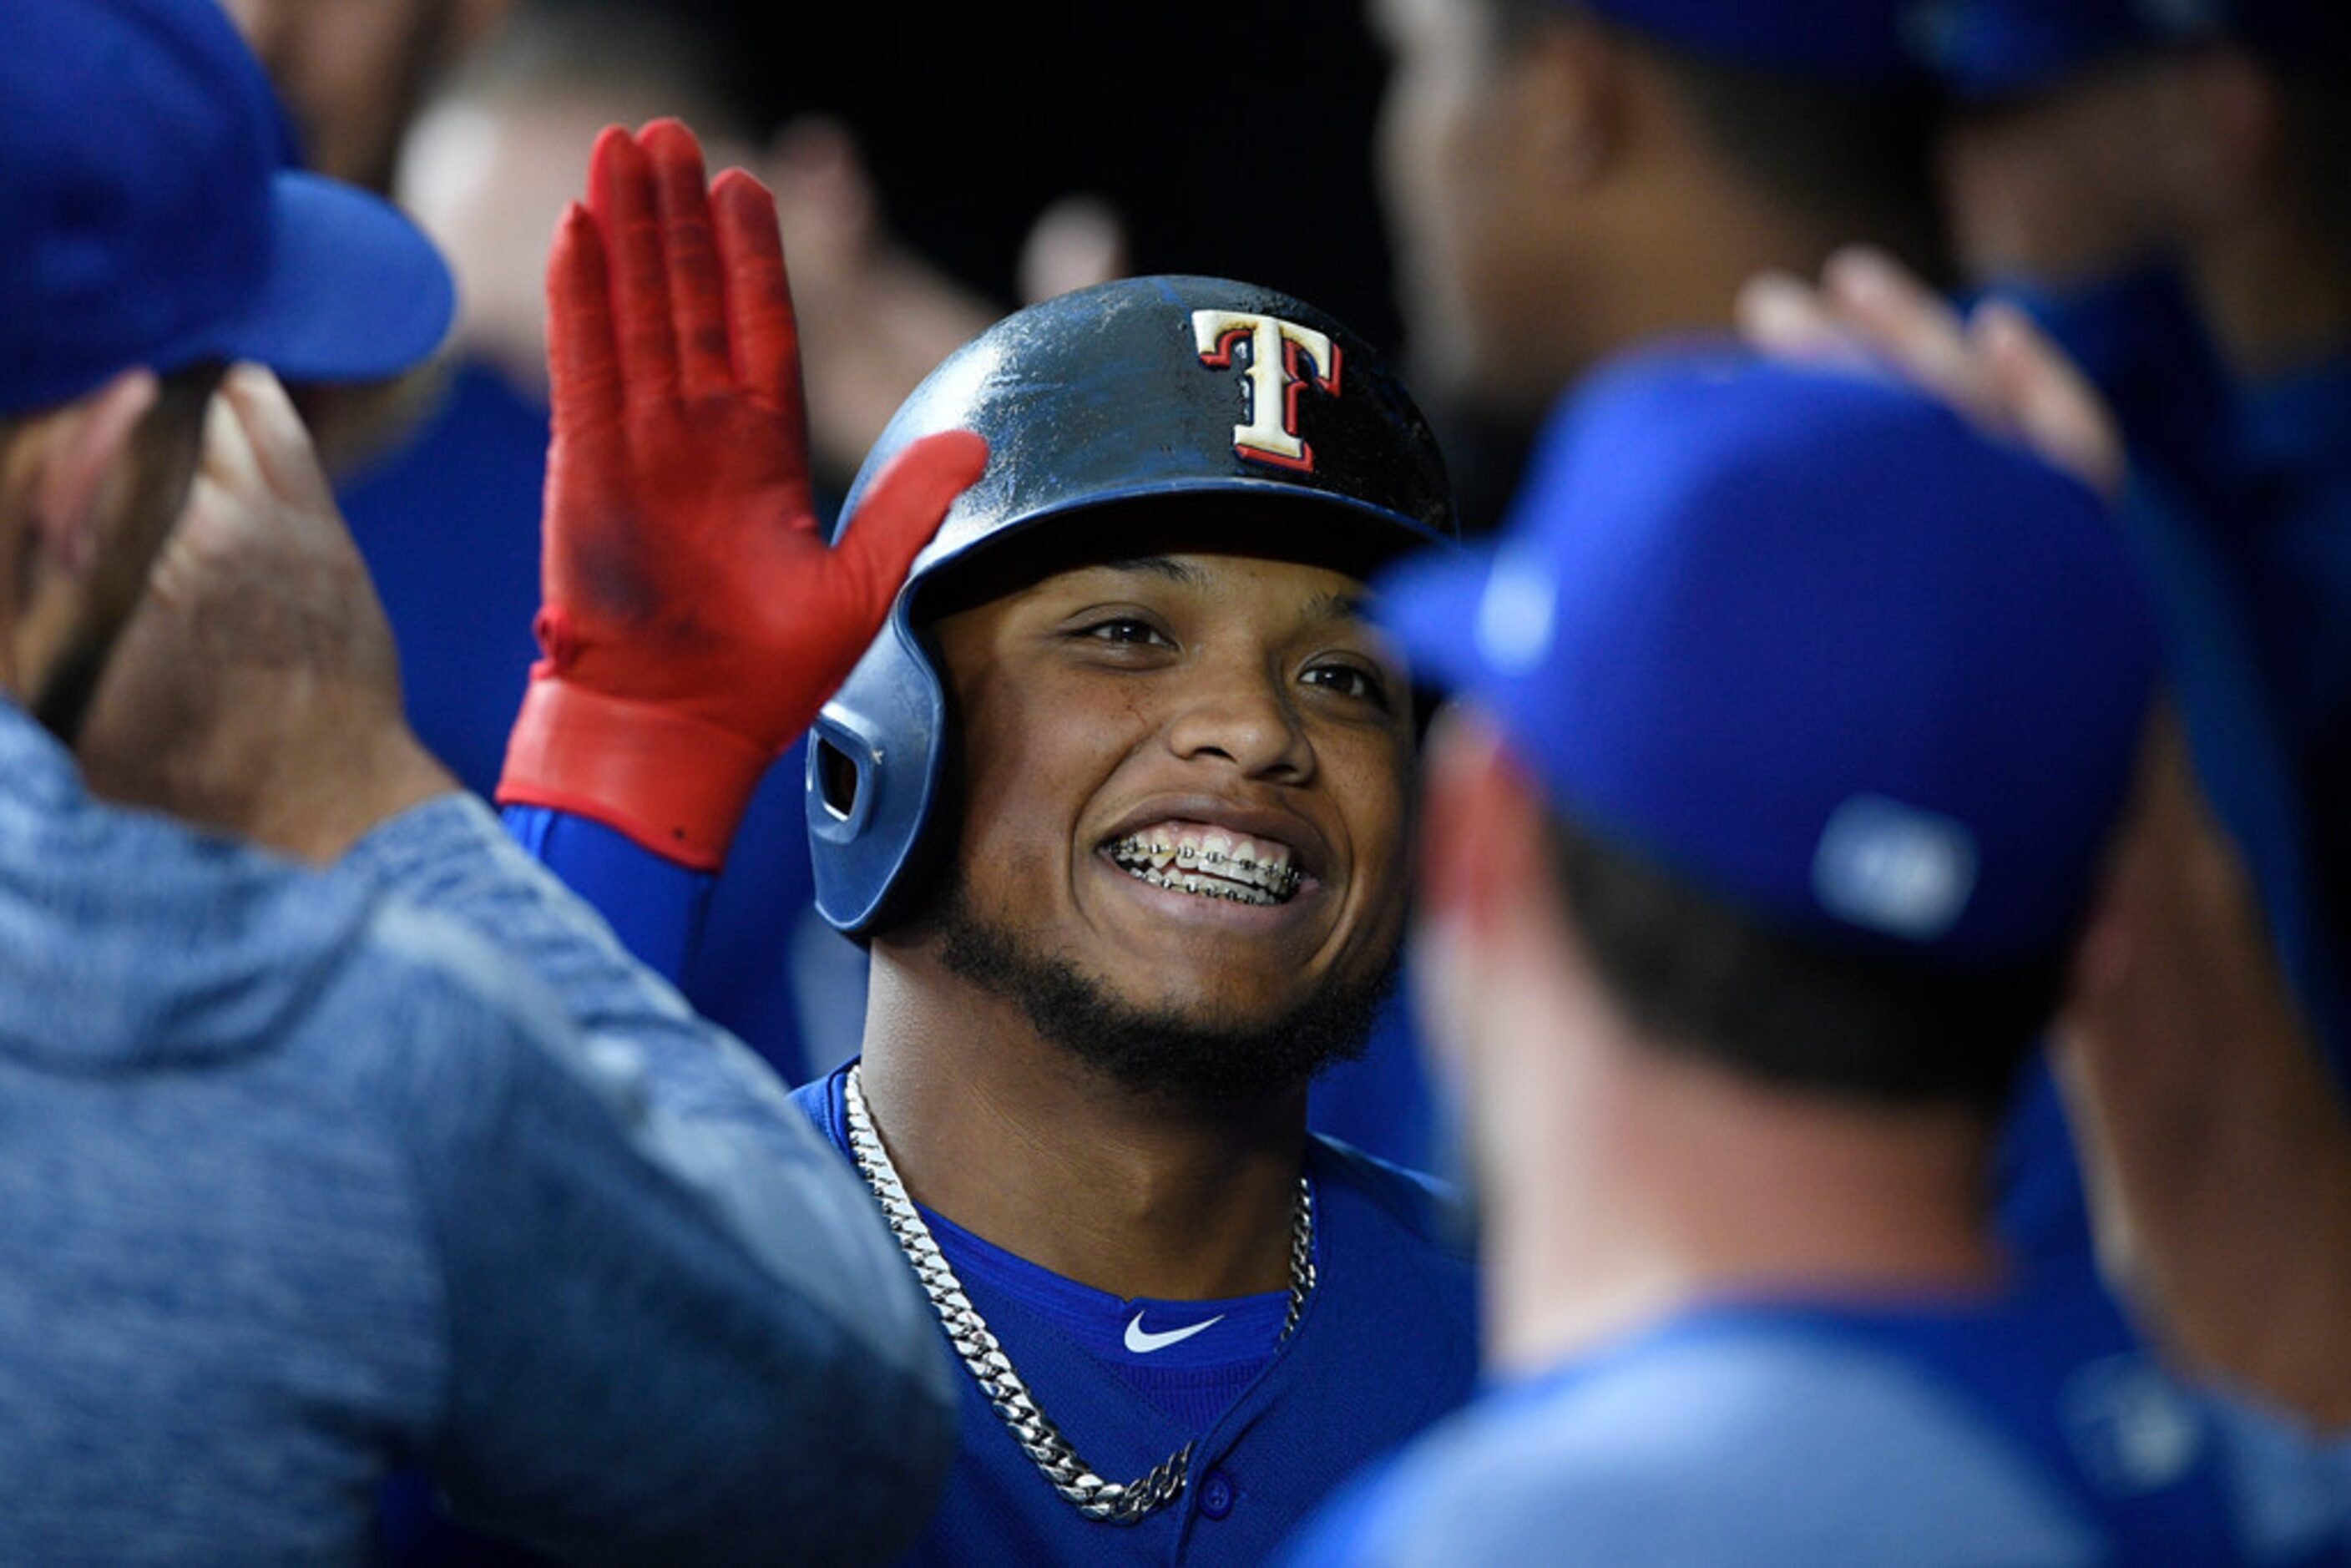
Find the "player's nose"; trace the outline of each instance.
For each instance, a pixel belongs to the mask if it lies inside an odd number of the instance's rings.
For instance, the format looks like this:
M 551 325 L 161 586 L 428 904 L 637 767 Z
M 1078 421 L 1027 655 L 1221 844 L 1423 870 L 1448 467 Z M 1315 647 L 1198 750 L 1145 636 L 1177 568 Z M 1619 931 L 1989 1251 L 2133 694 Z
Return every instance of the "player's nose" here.
M 1203 664 L 1179 696 L 1166 729 L 1169 749 L 1187 760 L 1228 763 L 1249 777 L 1288 783 L 1301 783 L 1313 774 L 1314 754 L 1299 713 L 1276 672 L 1237 663 Z

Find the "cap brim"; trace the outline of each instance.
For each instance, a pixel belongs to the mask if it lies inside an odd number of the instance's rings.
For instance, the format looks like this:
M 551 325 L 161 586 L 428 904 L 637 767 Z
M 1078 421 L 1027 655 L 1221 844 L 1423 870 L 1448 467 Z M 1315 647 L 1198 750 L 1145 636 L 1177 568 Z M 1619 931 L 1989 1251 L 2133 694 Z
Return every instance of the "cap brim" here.
M 217 350 L 226 358 L 258 361 L 291 381 L 333 382 L 377 380 L 398 374 L 433 353 L 446 334 L 455 314 L 455 288 L 448 268 L 434 246 L 407 217 L 380 197 L 319 176 L 288 169 L 273 175 L 274 235 L 266 277 L 243 319 L 225 329 Z
M 1449 547 L 1416 552 L 1380 575 L 1376 581 L 1373 612 L 1379 625 L 1409 664 L 1414 685 L 1453 695 L 1485 684 L 1493 674 L 1481 654 L 1479 627 L 1494 559 L 1492 549 L 1466 549 Z

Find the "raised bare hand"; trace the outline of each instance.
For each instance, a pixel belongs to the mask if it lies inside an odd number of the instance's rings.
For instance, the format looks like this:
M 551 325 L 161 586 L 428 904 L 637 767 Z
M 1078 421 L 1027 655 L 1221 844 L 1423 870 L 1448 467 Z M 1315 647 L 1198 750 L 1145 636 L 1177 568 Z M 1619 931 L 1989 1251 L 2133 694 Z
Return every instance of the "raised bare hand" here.
M 1782 272 L 1760 273 L 1742 288 L 1736 311 L 1741 332 L 1764 350 L 1801 361 L 1886 365 L 1955 407 L 1989 433 L 2018 442 L 2110 498 L 2118 495 L 2126 467 L 2119 428 L 2100 393 L 2027 316 L 2003 300 L 1985 300 L 1965 318 L 1885 253 L 1854 246 L 1831 257 L 1816 287 Z
M 92 789 L 119 803 L 146 808 L 314 862 L 329 862 L 384 818 L 455 785 L 416 739 L 402 716 L 395 647 L 382 610 L 290 401 L 268 371 L 243 365 L 230 371 L 208 414 L 203 461 L 188 506 L 153 570 L 147 593 L 111 659 L 78 748 Z

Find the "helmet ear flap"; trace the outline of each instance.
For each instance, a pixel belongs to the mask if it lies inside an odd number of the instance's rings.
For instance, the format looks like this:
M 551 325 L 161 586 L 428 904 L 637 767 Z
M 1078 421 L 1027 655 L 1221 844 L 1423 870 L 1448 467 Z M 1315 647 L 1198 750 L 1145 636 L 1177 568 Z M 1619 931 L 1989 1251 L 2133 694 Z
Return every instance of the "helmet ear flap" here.
M 804 786 L 817 905 L 826 921 L 848 936 L 862 936 L 904 900 L 920 875 L 910 868 L 940 806 L 943 751 L 947 742 L 945 696 L 928 652 L 903 624 L 904 604 L 836 695 L 820 713 L 810 733 Z

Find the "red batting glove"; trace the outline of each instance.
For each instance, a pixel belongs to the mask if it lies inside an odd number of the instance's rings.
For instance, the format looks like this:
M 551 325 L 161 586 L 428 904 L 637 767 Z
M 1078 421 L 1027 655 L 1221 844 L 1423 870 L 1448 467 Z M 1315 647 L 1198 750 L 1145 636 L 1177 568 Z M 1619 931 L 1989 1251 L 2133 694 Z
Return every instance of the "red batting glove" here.
M 705 191 L 701 148 L 683 123 L 659 120 L 636 138 L 615 127 L 593 149 L 588 208 L 573 204 L 559 227 L 548 275 L 553 426 L 546 497 L 539 659 L 510 738 L 497 800 L 552 807 L 601 821 L 653 851 L 696 870 L 716 869 L 758 779 L 843 681 L 879 628 L 914 559 L 987 461 L 986 443 L 970 432 L 942 433 L 910 445 L 874 483 L 838 549 L 820 538 L 811 503 L 796 331 L 772 196 L 747 173 L 729 169 Z

